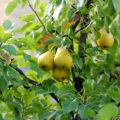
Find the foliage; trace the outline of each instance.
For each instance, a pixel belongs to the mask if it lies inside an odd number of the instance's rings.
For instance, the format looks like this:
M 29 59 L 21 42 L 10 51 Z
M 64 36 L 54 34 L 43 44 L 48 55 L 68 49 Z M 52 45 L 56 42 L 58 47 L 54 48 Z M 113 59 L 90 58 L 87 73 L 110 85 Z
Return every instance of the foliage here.
M 120 101 L 120 65 L 119 61 L 120 57 L 120 35 L 119 31 L 120 27 L 119 22 L 120 24 L 120 1 L 118 0 L 52 0 L 47 4 L 38 0 L 34 0 L 31 4 L 28 0 L 10 0 L 5 9 L 6 14 L 9 15 L 13 12 L 18 5 L 21 5 L 23 10 L 26 6 L 31 8 L 31 12 L 27 14 L 20 16 L 19 20 L 24 24 L 17 28 L 10 20 L 6 20 L 0 28 L 0 119 L 3 120 L 81 120 L 110 120 L 120 115 L 120 109 L 119 105 Z M 51 72 L 46 72 L 39 68 L 37 61 L 38 56 L 48 50 L 57 50 L 55 49 L 62 46 L 66 47 L 70 52 L 72 56 L 74 64 L 69 78 L 62 82 L 58 82 L 51 77 Z M 113 47 L 108 49 L 102 49 L 97 46 L 96 41 L 100 37 L 99 30 L 104 27 L 109 32 L 113 34 L 115 41 Z

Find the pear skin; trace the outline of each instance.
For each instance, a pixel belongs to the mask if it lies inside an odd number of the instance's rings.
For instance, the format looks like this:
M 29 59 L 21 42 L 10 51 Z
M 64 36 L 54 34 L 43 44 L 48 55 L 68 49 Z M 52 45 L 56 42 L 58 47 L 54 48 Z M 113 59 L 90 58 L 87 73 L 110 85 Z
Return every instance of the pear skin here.
M 58 48 L 54 58 L 54 62 L 55 66 L 68 69 L 68 70 L 71 69 L 71 68 L 73 64 L 72 58 L 69 52 L 67 52 L 69 51 L 64 48 Z
M 48 51 L 44 53 L 39 56 L 38 60 L 38 64 L 40 68 L 46 71 L 52 70 L 54 66 L 54 56 L 52 52 L 50 51 Z
M 97 45 L 102 48 L 111 48 L 113 46 L 114 42 L 114 38 L 112 34 L 113 33 L 108 33 L 104 30 L 100 30 L 101 37 L 97 40 Z
M 52 74 L 53 78 L 57 80 L 58 81 L 62 81 L 68 77 L 69 75 L 69 70 L 62 68 L 55 67 L 52 71 Z

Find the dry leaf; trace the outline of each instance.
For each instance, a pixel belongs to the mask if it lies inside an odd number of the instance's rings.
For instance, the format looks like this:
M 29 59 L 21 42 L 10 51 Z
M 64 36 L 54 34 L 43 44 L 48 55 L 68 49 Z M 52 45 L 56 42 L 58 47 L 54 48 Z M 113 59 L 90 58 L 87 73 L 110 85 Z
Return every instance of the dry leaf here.
M 11 63 L 13 59 L 8 53 L 4 51 L 0 51 L 0 57 L 2 57 L 5 61 L 6 59 L 7 64 L 11 64 Z
M 49 33 L 45 35 L 44 35 L 38 43 L 39 45 L 44 43 L 45 42 L 49 39 L 54 37 L 56 36 L 50 33 Z
M 77 14 L 76 16 L 68 21 L 65 21 L 62 26 L 62 29 L 63 31 L 70 28 L 70 26 L 74 25 L 80 18 L 79 14 L 78 16 Z

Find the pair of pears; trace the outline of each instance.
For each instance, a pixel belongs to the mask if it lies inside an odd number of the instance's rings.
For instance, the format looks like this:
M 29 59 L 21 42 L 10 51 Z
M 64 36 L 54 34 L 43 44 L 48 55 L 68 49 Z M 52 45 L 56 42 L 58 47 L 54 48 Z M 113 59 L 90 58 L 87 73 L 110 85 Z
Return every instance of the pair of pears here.
M 56 53 L 55 55 L 50 51 L 48 51 L 39 56 L 38 61 L 38 63 L 39 67 L 46 71 L 52 70 L 52 75 L 56 80 L 60 81 L 66 79 L 69 75 L 70 70 L 73 64 L 71 55 L 70 54 L 67 49 L 60 47 L 62 48 L 58 48 Z
M 100 37 L 97 41 L 97 45 L 102 48 L 104 49 L 105 48 L 111 48 L 113 46 L 114 42 L 114 38 L 112 34 L 113 33 L 106 33 L 108 32 L 104 29 L 106 28 L 101 28 L 103 29 L 100 29 L 99 33 L 100 31 Z

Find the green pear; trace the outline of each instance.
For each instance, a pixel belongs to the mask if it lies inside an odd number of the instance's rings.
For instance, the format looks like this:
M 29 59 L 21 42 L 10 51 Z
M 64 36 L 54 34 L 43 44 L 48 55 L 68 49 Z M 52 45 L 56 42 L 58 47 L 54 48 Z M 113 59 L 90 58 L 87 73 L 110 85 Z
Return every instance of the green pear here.
M 68 77 L 69 75 L 69 70 L 68 69 L 55 67 L 52 71 L 52 74 L 53 78 L 57 80 L 58 81 L 62 81 Z
M 72 58 L 69 52 L 69 51 L 64 48 L 58 48 L 54 58 L 54 63 L 56 67 L 59 67 L 68 69 L 68 70 L 72 67 L 73 63 Z
M 52 52 L 50 51 L 48 51 L 40 55 L 38 59 L 38 63 L 39 67 L 46 71 L 51 70 L 53 69 L 54 65 L 54 56 Z
M 106 33 L 108 32 L 104 29 L 100 29 L 100 33 L 101 35 L 99 39 L 97 41 L 97 45 L 102 48 L 111 48 L 113 46 L 114 42 L 114 38 L 112 34 L 113 33 Z

